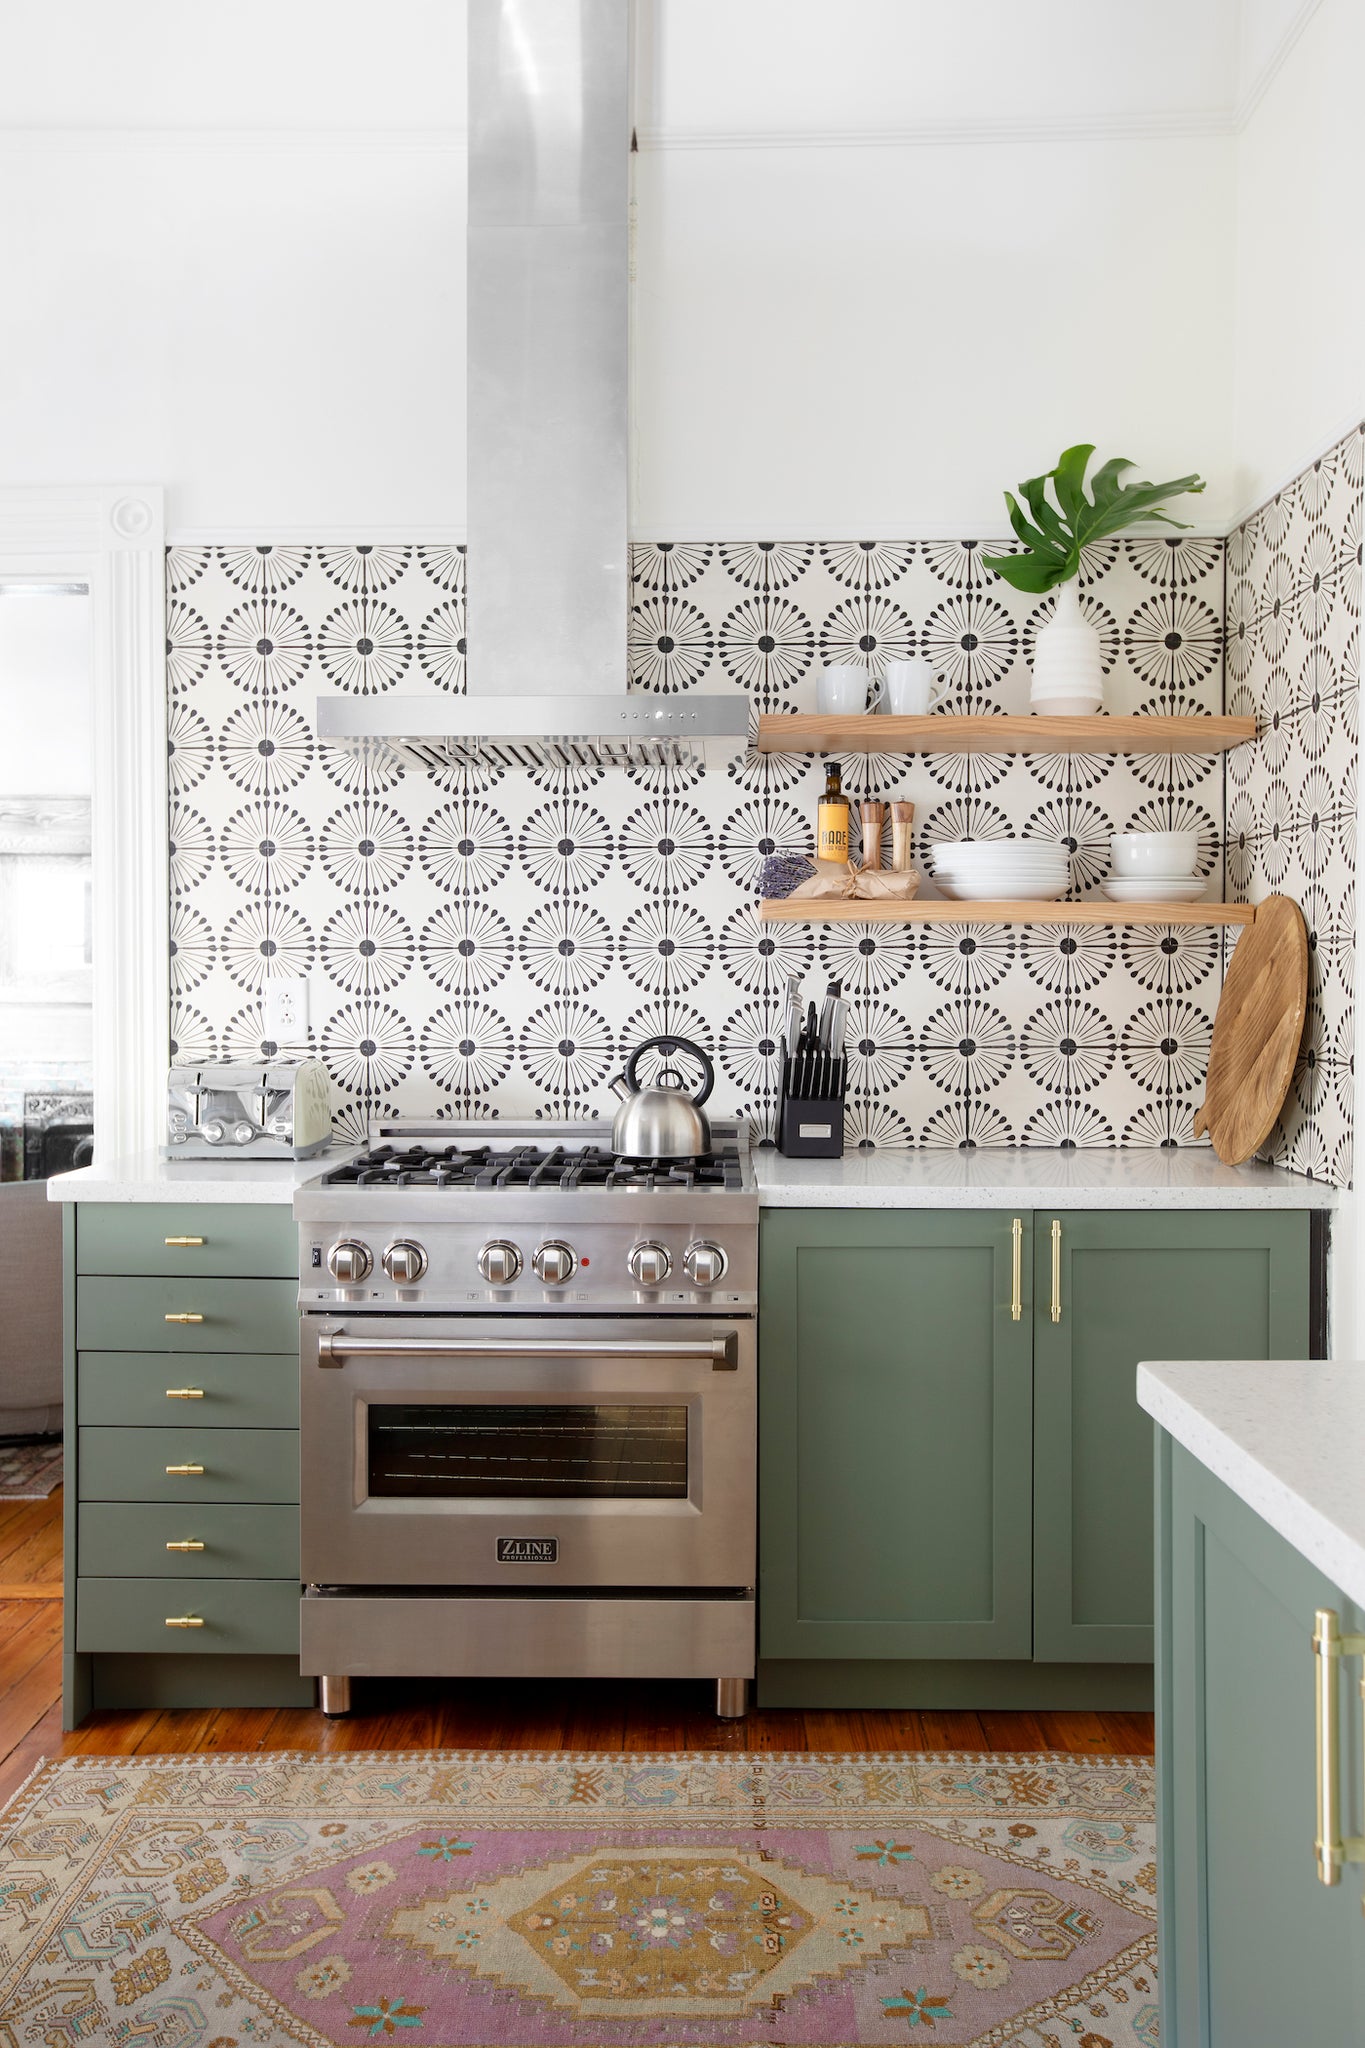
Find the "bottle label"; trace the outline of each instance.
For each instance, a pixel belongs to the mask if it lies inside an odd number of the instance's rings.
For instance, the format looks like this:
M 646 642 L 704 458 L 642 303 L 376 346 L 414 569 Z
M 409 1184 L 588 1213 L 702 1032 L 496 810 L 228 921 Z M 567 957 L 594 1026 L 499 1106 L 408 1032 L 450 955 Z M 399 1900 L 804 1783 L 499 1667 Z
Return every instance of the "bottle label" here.
M 849 815 L 847 807 L 841 804 L 820 804 L 818 815 L 817 846 L 817 859 L 838 862 L 847 862 L 849 855 Z

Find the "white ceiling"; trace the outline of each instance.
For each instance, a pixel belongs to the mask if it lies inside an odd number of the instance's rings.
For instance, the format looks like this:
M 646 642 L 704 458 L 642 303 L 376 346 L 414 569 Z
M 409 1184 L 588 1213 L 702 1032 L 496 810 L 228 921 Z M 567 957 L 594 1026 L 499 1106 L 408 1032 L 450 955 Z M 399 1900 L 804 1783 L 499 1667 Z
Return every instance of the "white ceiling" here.
M 643 141 L 681 146 L 730 141 L 811 143 L 1028 129 L 1208 132 L 1231 128 L 1318 0 L 979 0 L 639 0 L 638 116 Z M 0 130 L 249 131 L 450 135 L 464 126 L 464 7 L 457 0 L 234 0 L 230 9 L 187 6 L 184 0 L 60 0 L 54 5 L 9 9 L 0 79 Z

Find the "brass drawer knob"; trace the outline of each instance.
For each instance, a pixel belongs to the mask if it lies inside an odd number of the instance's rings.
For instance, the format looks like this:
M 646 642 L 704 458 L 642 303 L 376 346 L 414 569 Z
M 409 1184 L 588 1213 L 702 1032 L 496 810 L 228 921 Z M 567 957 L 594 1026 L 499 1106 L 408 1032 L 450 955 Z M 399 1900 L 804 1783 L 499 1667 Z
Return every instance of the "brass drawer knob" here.
M 187 1629 L 196 1628 L 201 1628 L 205 1625 L 203 1619 L 197 1616 L 165 1617 L 165 1626 L 169 1628 Z
M 165 1471 L 168 1476 L 178 1476 L 203 1475 L 205 1469 L 202 1464 L 194 1463 L 167 1464 Z
M 203 1388 L 183 1387 L 166 1389 L 166 1398 L 182 1400 L 197 1400 L 205 1398 Z
M 206 1546 L 203 1541 L 195 1539 L 187 1539 L 178 1541 L 167 1541 L 165 1547 L 168 1552 L 188 1553 L 195 1552 L 203 1552 Z
M 167 1248 L 178 1248 L 203 1247 L 206 1241 L 203 1236 L 177 1235 L 165 1237 L 164 1243 Z
M 167 1323 L 181 1325 L 193 1325 L 202 1324 L 205 1318 L 201 1313 L 183 1312 L 177 1313 L 166 1313 L 163 1320 Z

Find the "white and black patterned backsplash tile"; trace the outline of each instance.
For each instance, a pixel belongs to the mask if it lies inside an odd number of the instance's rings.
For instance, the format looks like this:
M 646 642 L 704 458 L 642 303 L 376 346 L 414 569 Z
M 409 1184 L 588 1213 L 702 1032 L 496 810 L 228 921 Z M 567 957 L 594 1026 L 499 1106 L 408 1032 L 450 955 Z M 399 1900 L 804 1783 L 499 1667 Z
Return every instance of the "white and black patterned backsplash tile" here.
M 1352 1180 L 1355 923 L 1362 486 L 1365 473 L 1365 427 L 1350 434 L 1233 533 L 1227 545 L 1228 709 L 1258 718 L 1258 739 L 1227 756 L 1228 897 L 1255 902 L 1276 891 L 1302 904 L 1310 936 L 1310 1010 L 1293 1086 L 1264 1156 L 1344 1187 Z
M 253 1054 L 263 1043 L 262 983 L 273 973 L 313 975 L 313 1040 L 337 1082 L 340 1126 L 357 1132 L 371 1114 L 603 1114 L 612 1106 L 606 1083 L 635 1041 L 671 1029 L 702 1040 L 717 1061 L 717 1107 L 772 1128 L 780 989 L 795 968 L 814 994 L 837 975 L 851 999 L 851 1141 L 869 1145 L 1157 1145 L 1188 1142 L 1222 970 L 1218 939 L 1205 929 L 759 926 L 755 876 L 766 852 L 809 849 L 823 763 L 750 753 L 728 771 L 426 774 L 383 746 L 364 756 L 317 742 L 312 715 L 319 694 L 464 689 L 464 551 L 451 547 L 172 549 L 167 626 L 171 695 L 173 1034 L 178 1057 Z M 981 567 L 982 542 L 659 545 L 635 547 L 630 674 L 652 691 L 743 689 L 756 710 L 813 710 L 816 675 L 829 660 L 860 661 L 878 685 L 888 657 L 922 651 L 947 684 L 944 710 L 1024 711 L 1033 638 L 1051 605 L 1017 594 Z M 1114 829 L 1193 825 L 1209 872 L 1221 861 L 1224 777 L 1213 757 L 872 756 L 843 760 L 847 788 L 915 801 L 917 849 L 960 835 L 1063 839 L 1071 853 L 1074 894 L 1095 894 Z M 1085 563 L 1082 603 L 1104 635 L 1109 710 L 1217 711 L 1223 703 L 1224 548 L 1211 540 L 1107 542 Z M 1266 792 L 1247 770 L 1245 873 L 1262 841 Z M 1319 821 L 1295 837 L 1320 863 L 1341 857 Z M 1332 733 L 1340 727 L 1346 649 L 1333 642 Z M 1317 745 L 1328 711 L 1293 715 Z

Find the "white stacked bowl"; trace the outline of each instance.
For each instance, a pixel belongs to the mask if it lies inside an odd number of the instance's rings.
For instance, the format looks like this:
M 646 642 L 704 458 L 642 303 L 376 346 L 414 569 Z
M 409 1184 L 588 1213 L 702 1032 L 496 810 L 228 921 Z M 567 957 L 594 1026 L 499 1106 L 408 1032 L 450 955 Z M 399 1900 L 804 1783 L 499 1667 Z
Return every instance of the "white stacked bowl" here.
M 1111 836 L 1112 873 L 1102 885 L 1107 896 L 1113 901 L 1192 902 L 1203 896 L 1206 882 L 1195 873 L 1199 854 L 1199 834 L 1194 831 L 1150 831 L 1119 834 Z
M 931 861 L 935 881 L 947 897 L 964 900 L 1053 900 L 1065 894 L 1070 882 L 1069 861 L 1066 848 L 1054 842 L 1000 840 L 945 843 L 932 850 Z

